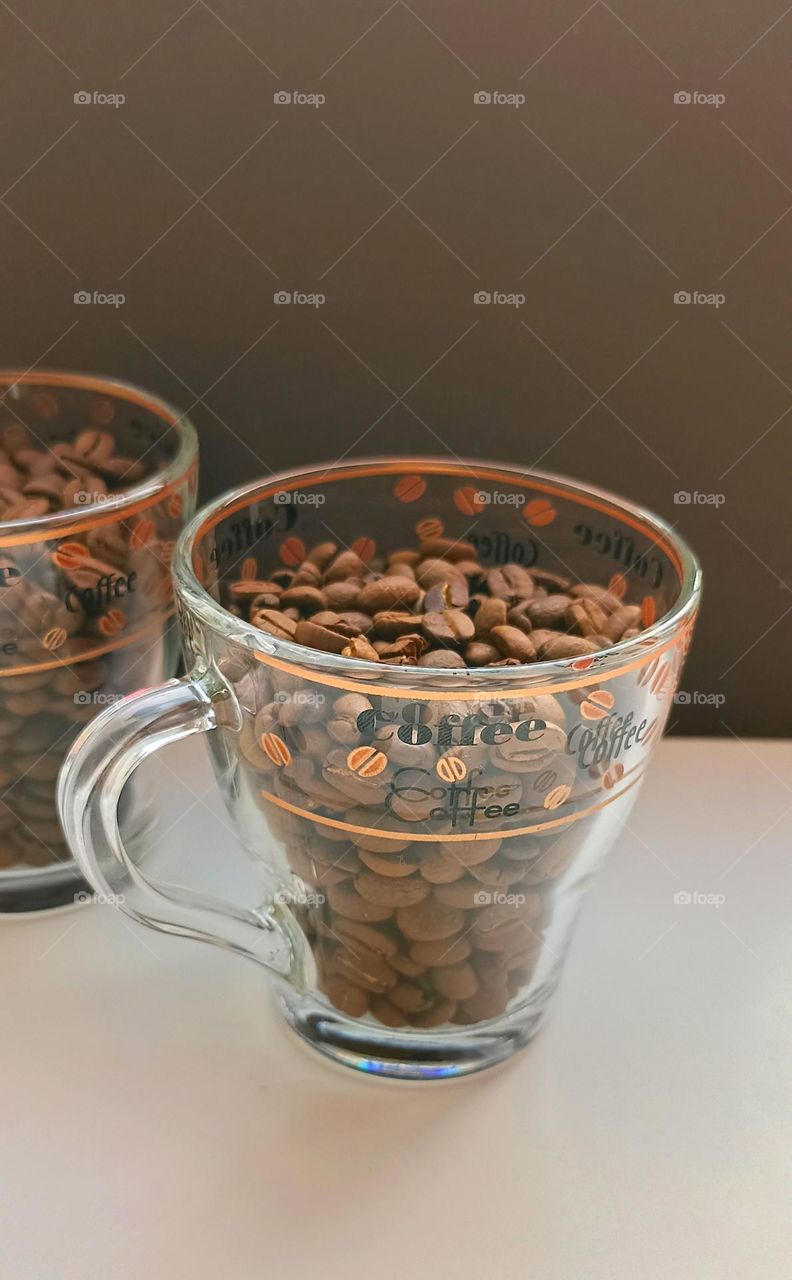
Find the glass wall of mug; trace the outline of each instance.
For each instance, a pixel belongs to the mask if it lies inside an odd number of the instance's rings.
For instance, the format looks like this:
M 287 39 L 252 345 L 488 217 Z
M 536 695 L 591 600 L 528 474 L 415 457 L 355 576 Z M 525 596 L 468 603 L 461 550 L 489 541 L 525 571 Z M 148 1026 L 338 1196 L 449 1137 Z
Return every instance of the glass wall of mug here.
M 35 910 L 71 903 L 85 888 L 63 838 L 54 802 L 59 765 L 84 723 L 121 696 L 174 674 L 180 653 L 169 569 L 177 536 L 196 507 L 197 443 L 192 425 L 170 407 L 137 388 L 99 376 L 54 371 L 0 372 L 0 912 Z
M 377 459 L 278 475 L 217 499 L 185 529 L 173 560 L 176 596 L 191 668 L 184 678 L 119 703 L 88 728 L 62 770 L 59 799 L 69 838 L 92 885 L 138 922 L 230 948 L 275 970 L 284 1015 L 323 1054 L 362 1070 L 419 1079 L 480 1070 L 526 1044 L 540 1024 L 559 976 L 583 891 L 623 824 L 667 718 L 691 634 L 700 592 L 700 572 L 691 551 L 664 522 L 610 494 L 517 467 L 423 459 Z M 586 583 L 624 630 L 585 645 L 546 630 L 535 660 L 471 668 L 446 627 L 444 664 L 412 665 L 406 648 L 385 643 L 370 661 L 337 624 L 362 625 L 358 616 L 332 614 L 342 596 L 362 604 L 383 592 L 377 577 L 385 565 L 416 564 L 415 578 L 400 577 L 396 595 L 424 606 L 421 562 L 435 554 L 464 556 L 474 620 L 485 590 L 519 584 L 547 611 L 555 593 Z M 127 854 L 114 817 L 119 789 L 146 757 L 177 738 L 203 732 L 229 813 L 258 876 L 260 894 L 245 908 L 150 882 Z M 437 617 L 403 618 L 388 620 L 437 636 Z M 300 600 L 317 621 L 294 622 Z M 382 618 L 364 625 L 375 641 Z M 412 634 L 413 661 L 422 636 Z

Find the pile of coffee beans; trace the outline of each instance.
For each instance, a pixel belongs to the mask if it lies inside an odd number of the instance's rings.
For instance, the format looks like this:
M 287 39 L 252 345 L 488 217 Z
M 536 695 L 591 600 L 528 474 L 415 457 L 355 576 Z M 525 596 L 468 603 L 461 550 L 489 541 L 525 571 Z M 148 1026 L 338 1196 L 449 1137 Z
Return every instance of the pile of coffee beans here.
M 508 563 L 498 567 L 482 567 L 473 544 L 440 537 L 421 541 L 417 548 L 396 550 L 381 561 L 364 562 L 357 553 L 328 542 L 315 546 L 295 568 L 277 568 L 265 579 L 241 579 L 229 586 L 227 606 L 265 632 L 315 649 L 390 665 L 444 668 L 506 666 L 589 655 L 638 634 L 642 627 L 640 606 L 625 603 L 610 590 L 591 583 L 576 583 L 559 574 Z
M 146 477 L 147 470 L 143 462 L 117 455 L 114 436 L 99 429 L 89 428 L 79 432 L 73 442 L 44 446 L 24 424 L 12 420 L 0 430 L 0 521 L 27 520 L 54 512 L 101 502 L 108 495 L 122 492 Z
M 348 1017 L 372 1017 L 387 1027 L 429 1028 L 447 1024 L 470 1025 L 496 1017 L 534 981 L 562 879 L 586 842 L 586 822 L 549 826 L 570 798 L 599 806 L 603 782 L 598 769 L 580 779 L 566 739 L 574 719 L 606 717 L 614 706 L 614 694 L 594 684 L 562 694 L 467 700 L 457 697 L 418 701 L 415 693 L 379 698 L 265 670 L 258 664 L 254 685 L 236 690 L 247 713 L 240 741 L 252 793 L 286 852 L 285 881 L 293 886 L 291 905 L 311 945 L 321 990 Z M 641 606 L 624 603 L 620 591 L 515 564 L 482 566 L 471 543 L 436 537 L 375 560 L 327 542 L 262 576 L 250 572 L 227 586 L 226 607 L 269 634 L 322 651 L 386 665 L 453 669 L 512 667 L 536 661 L 585 657 L 641 632 Z
M 97 712 L 89 695 L 104 684 L 107 672 L 102 663 L 93 662 L 74 667 L 8 676 L 0 681 L 0 868 L 9 868 L 21 864 L 37 867 L 68 861 L 71 856 L 62 833 L 55 808 L 55 787 L 62 760 L 78 728 Z
M 421 706 L 390 698 L 382 709 L 361 693 L 311 692 L 308 685 L 286 692 L 282 687 L 244 724 L 241 746 L 252 793 L 285 850 L 284 880 L 293 889 L 291 904 L 312 947 L 320 988 L 340 1011 L 357 1018 L 369 1014 L 386 1026 L 428 1028 L 450 1022 L 466 1025 L 498 1016 L 531 979 L 538 963 L 557 885 L 581 845 L 579 829 L 510 836 L 507 827 L 526 824 L 525 817 L 508 817 L 527 803 L 537 805 L 539 814 L 569 793 L 574 770 L 565 754 L 567 716 L 558 698 L 546 695 L 489 704 L 448 699 Z M 443 738 L 453 724 L 456 738 L 467 715 L 474 744 L 445 746 Z M 545 727 L 530 740 L 515 735 L 520 725 L 540 718 Z M 499 726 L 495 745 L 481 740 L 481 727 L 490 721 Z M 310 813 L 342 819 L 343 828 L 312 820 Z M 266 792 L 289 805 L 288 811 L 266 799 Z M 456 791 L 445 818 L 436 814 Z
M 54 807 L 59 766 L 79 728 L 119 694 L 158 679 L 159 668 L 145 657 L 153 643 L 150 635 L 135 647 L 96 659 L 92 653 L 125 634 L 131 616 L 144 617 L 148 607 L 163 608 L 169 595 L 168 546 L 159 538 L 150 509 L 137 527 L 121 519 L 101 521 L 58 543 L 45 528 L 40 541 L 0 551 L 0 768 L 0 870 L 23 865 L 38 867 L 71 859 Z M 122 492 L 161 467 L 152 451 L 149 465 L 116 454 L 113 435 L 93 428 L 80 431 L 72 442 L 44 447 L 24 425 L 13 421 L 0 428 L 0 521 L 22 521 L 64 510 L 86 508 L 86 523 L 100 511 L 104 496 Z M 128 680 L 123 673 L 138 661 Z

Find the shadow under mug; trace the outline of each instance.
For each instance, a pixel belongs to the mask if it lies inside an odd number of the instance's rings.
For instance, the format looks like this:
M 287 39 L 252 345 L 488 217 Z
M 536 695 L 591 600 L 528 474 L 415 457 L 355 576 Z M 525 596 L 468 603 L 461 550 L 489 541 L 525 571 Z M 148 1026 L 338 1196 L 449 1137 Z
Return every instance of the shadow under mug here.
M 598 863 L 623 826 L 671 706 L 698 607 L 702 577 L 694 555 L 664 522 L 612 495 L 553 476 L 501 464 L 382 458 L 292 472 L 236 490 L 204 508 L 184 531 L 172 561 L 176 595 L 190 667 L 188 676 L 115 703 L 84 730 L 63 767 L 59 792 L 61 818 L 75 856 L 91 884 L 138 921 L 163 931 L 215 943 L 262 963 L 276 975 L 281 1008 L 296 1031 L 323 1054 L 358 1069 L 399 1078 L 424 1079 L 468 1073 L 503 1060 L 533 1037 L 556 987 L 582 895 Z M 641 611 L 643 630 L 599 653 L 511 667 L 440 669 L 384 665 L 305 648 L 250 626 L 243 604 L 271 574 L 296 567 L 309 552 L 326 564 L 328 539 L 376 567 L 379 556 L 440 536 L 472 542 L 483 567 L 514 561 L 540 573 L 600 584 Z M 141 761 L 162 746 L 196 732 L 205 735 L 226 807 L 262 883 L 261 899 L 246 909 L 145 879 L 122 844 L 116 814 L 123 786 Z

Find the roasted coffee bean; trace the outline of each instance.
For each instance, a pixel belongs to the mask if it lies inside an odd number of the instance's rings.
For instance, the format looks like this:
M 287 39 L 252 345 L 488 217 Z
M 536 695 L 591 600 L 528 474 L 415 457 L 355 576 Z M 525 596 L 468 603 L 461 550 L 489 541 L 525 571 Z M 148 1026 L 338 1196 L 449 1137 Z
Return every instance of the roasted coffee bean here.
M 52 508 L 61 505 L 61 500 L 65 484 L 64 478 L 55 472 L 45 472 L 31 478 L 23 487 L 22 492 L 27 497 L 39 497 L 47 499 Z
M 470 999 L 479 989 L 479 980 L 473 967 L 468 961 L 442 967 L 431 972 L 431 981 L 437 992 L 441 995 L 455 1001 Z
M 603 631 L 609 643 L 615 643 L 623 637 L 626 631 L 632 628 L 640 627 L 640 607 L 636 605 L 620 605 L 609 615 Z
M 518 600 L 524 600 L 532 597 L 535 589 L 533 579 L 529 571 L 516 564 L 511 563 L 500 567 L 487 570 L 486 575 L 486 582 L 490 596 L 499 599 L 512 603 Z
M 474 624 L 472 619 L 459 609 L 447 609 L 440 613 L 425 613 L 422 620 L 422 629 L 432 644 L 448 648 L 465 644 L 474 637 Z
M 284 591 L 279 599 L 281 607 L 294 607 L 298 609 L 304 614 L 310 615 L 326 609 L 327 601 L 323 592 L 316 587 L 307 585 L 297 585 L 293 584 Z
M 405 634 L 413 633 L 420 625 L 420 616 L 412 613 L 395 610 L 377 612 L 371 621 L 372 633 L 375 637 L 390 640 L 396 639 Z
M 380 922 L 387 920 L 393 915 L 393 909 L 384 905 L 372 903 L 364 899 L 348 884 L 327 887 L 327 897 L 329 904 L 333 911 L 351 921 L 368 924 Z
M 406 1025 L 406 1019 L 404 1013 L 385 996 L 380 996 L 371 1001 L 371 1011 L 376 1019 L 383 1025 L 395 1029 Z
M 338 580 L 336 581 L 326 582 L 323 588 L 328 607 L 340 612 L 353 607 L 357 601 L 360 585 L 357 580 Z
M 253 625 L 272 634 L 281 639 L 294 640 L 296 636 L 297 626 L 293 619 L 281 611 L 270 609 L 262 609 L 255 612 L 251 618 Z
M 358 694 L 347 694 L 335 700 L 332 711 L 332 717 L 327 724 L 327 730 L 331 737 L 341 744 L 350 746 L 359 744 L 363 736 L 358 724 L 359 717 L 368 715 L 373 717 L 372 705 L 368 698 Z
M 549 594 L 567 592 L 571 584 L 570 579 L 557 573 L 532 567 L 531 574 L 536 587 L 544 589 Z
M 556 593 L 534 600 L 527 612 L 534 627 L 537 628 L 566 629 L 565 622 L 566 611 L 571 602 L 571 598 L 565 594 Z
M 360 635 L 347 640 L 341 650 L 342 656 L 371 661 L 379 661 L 379 655 L 377 651 L 364 636 Z M 312 647 L 320 647 L 316 645 Z
M 443 668 L 448 669 L 465 667 L 465 660 L 456 652 L 446 649 L 432 649 L 422 655 L 417 665 L 421 667 Z
M 383 931 L 372 926 L 343 919 L 339 919 L 334 926 L 334 933 L 343 940 L 347 941 L 353 950 L 355 941 L 361 943 L 371 951 L 381 955 L 391 960 L 396 953 L 398 944 L 395 940 Z
M 373 628 L 373 619 L 367 614 L 357 610 L 341 611 L 337 616 L 338 621 L 334 628 L 351 637 L 362 634 L 368 636 Z M 319 617 L 314 617 L 314 621 L 319 621 Z
M 428 589 L 435 585 L 448 583 L 455 579 L 459 582 L 466 583 L 465 576 L 458 571 L 454 565 L 447 561 L 440 559 L 430 559 L 421 560 L 416 569 L 416 580 L 421 587 Z
M 445 559 L 452 562 L 476 559 L 476 549 L 470 542 L 460 541 L 448 538 L 439 537 L 434 539 L 425 539 L 420 543 L 419 552 L 422 559 Z
M 467 579 L 477 579 L 483 577 L 484 569 L 476 559 L 469 560 L 459 561 L 455 562 L 455 567 L 457 571 L 464 574 Z
M 414 1027 L 421 1029 L 429 1029 L 447 1024 L 452 1020 L 457 1008 L 456 1002 L 440 996 L 428 1010 L 411 1014 L 409 1020 Z
M 467 663 L 472 667 L 483 667 L 498 663 L 501 657 L 500 651 L 491 644 L 475 641 L 467 645 L 464 652 Z
M 425 856 L 420 868 L 421 876 L 431 884 L 448 884 L 460 879 L 465 875 L 466 868 L 463 863 L 442 849 L 434 849 Z
M 415 578 L 414 570 L 411 565 L 399 563 L 388 570 L 387 576 L 402 576 L 414 582 Z
M 325 572 L 325 581 L 330 583 L 342 581 L 351 578 L 362 579 L 366 572 L 366 565 L 356 553 L 349 550 L 344 550 L 335 557 Z
M 412 549 L 406 549 L 391 553 L 387 558 L 387 565 L 390 566 L 400 563 L 406 563 L 414 567 L 421 559 L 420 553 L 416 550 Z
M 229 600 L 242 604 L 256 604 L 260 596 L 272 596 L 279 600 L 283 590 L 275 582 L 255 578 L 257 579 L 243 579 L 230 583 L 227 589 Z
M 332 1003 L 339 1011 L 352 1017 L 363 1017 L 368 1009 L 369 1001 L 368 996 L 364 990 L 341 976 L 331 975 L 320 979 L 320 986 Z
M 595 601 L 606 614 L 610 615 L 623 606 L 621 600 L 608 589 L 589 583 L 581 583 L 571 586 L 568 593 L 575 598 L 586 598 Z
M 448 581 L 435 584 L 426 591 L 423 602 L 423 608 L 425 612 L 441 612 L 447 609 L 465 609 L 469 602 L 469 590 L 464 580 L 452 578 Z
M 317 565 L 306 559 L 295 570 L 288 588 L 307 587 L 318 588 L 322 581 L 322 572 Z
M 482 890 L 480 883 L 473 879 L 463 878 L 450 884 L 435 886 L 433 890 L 434 897 L 440 902 L 448 906 L 456 907 L 462 910 L 472 910 L 477 904 L 480 895 L 487 892 Z
M 555 633 L 539 645 L 538 655 L 541 660 L 549 660 L 564 659 L 584 656 L 597 651 L 598 646 L 585 638 Z
M 398 953 L 390 958 L 391 966 L 399 973 L 409 978 L 414 978 L 421 977 L 426 971 L 427 966 L 416 963 L 409 955 L 405 955 L 401 953 Z
M 369 902 L 394 907 L 403 907 L 419 903 L 429 896 L 430 888 L 428 884 L 417 876 L 407 878 L 383 876 L 365 868 L 356 876 L 354 884 L 359 894 Z
M 607 614 L 594 599 L 583 597 L 572 601 L 565 611 L 564 618 L 568 630 L 585 638 L 589 638 L 600 633 L 607 624 Z
M 477 640 L 489 641 L 492 627 L 505 625 L 507 620 L 507 606 L 505 601 L 499 598 L 483 598 L 480 602 L 474 617 L 475 636 Z
M 306 560 L 314 564 L 321 570 L 325 570 L 337 554 L 338 549 L 336 543 L 329 541 L 325 541 L 314 547 L 306 556 Z
M 414 982 L 402 981 L 389 994 L 390 1001 L 404 1013 L 416 1014 L 431 1008 L 434 1002 L 434 998 L 430 992 Z
M 534 629 L 533 624 L 529 612 L 531 600 L 523 600 L 508 610 L 507 621 L 508 625 L 516 627 L 529 635 Z
M 303 619 L 296 623 L 294 637 L 297 643 L 327 652 L 341 653 L 350 642 L 348 638 L 328 628 L 320 626 L 311 621 Z
M 424 636 L 417 634 L 407 634 L 387 643 L 378 649 L 379 656 L 382 661 L 397 658 L 404 657 L 414 663 L 418 659 L 423 656 L 429 647 L 429 643 Z
M 361 847 L 359 854 L 360 861 L 370 870 L 384 877 L 403 878 L 412 875 L 419 868 L 419 859 L 415 856 L 409 857 L 403 853 L 390 856 L 383 854 L 373 853 Z
M 396 987 L 399 981 L 397 975 L 384 958 L 357 940 L 339 947 L 334 954 L 334 967 L 337 972 L 365 990 L 380 994 Z
M 362 587 L 358 595 L 358 607 L 371 615 L 384 610 L 397 609 L 402 606 L 412 606 L 418 603 L 423 594 L 417 582 L 398 574 L 380 578 Z
M 465 921 L 464 913 L 456 908 L 446 906 L 433 898 L 427 898 L 419 903 L 398 908 L 396 912 L 396 922 L 403 935 L 412 941 L 436 941 L 452 937 L 463 929 Z
M 494 627 L 491 632 L 491 639 L 493 644 L 505 658 L 516 658 L 521 663 L 527 663 L 535 660 L 536 656 L 535 646 L 531 636 L 514 626 L 506 625 Z

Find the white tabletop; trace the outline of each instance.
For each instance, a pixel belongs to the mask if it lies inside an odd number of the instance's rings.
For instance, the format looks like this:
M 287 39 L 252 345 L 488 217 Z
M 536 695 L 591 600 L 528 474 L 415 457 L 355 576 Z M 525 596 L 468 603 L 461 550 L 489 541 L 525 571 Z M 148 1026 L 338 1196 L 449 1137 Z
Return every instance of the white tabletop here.
M 792 743 L 678 740 L 663 744 L 623 837 L 590 894 L 552 1016 L 534 1043 L 506 1067 L 463 1081 L 410 1085 L 367 1079 L 325 1063 L 299 1044 L 275 1017 L 264 970 L 209 947 L 144 931 L 108 907 L 89 906 L 45 918 L 0 922 L 2 981 L 0 1276 L 3 1280 L 204 1280 L 315 1279 L 454 1280 L 779 1280 L 790 1273 L 792 1170 Z M 194 806 L 166 838 L 172 853 L 202 864 L 216 887 L 230 880 L 231 842 L 216 805 L 199 745 L 174 748 L 167 759 L 188 784 L 169 787 L 173 813 Z M 724 896 L 721 905 L 674 902 L 678 892 Z

